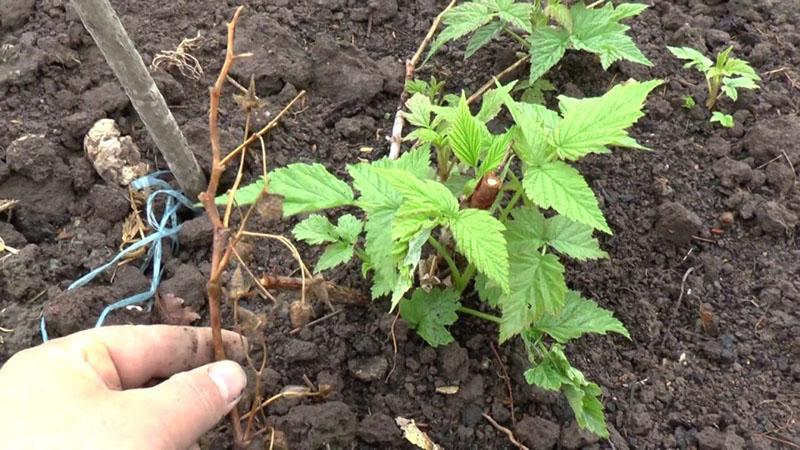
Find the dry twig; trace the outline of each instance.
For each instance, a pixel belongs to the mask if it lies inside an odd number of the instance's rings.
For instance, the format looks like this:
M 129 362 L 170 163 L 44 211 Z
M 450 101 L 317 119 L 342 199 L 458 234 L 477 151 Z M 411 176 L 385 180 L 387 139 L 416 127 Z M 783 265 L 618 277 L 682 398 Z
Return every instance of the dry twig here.
M 507 428 L 502 426 L 493 419 L 492 417 L 485 413 L 482 413 L 483 417 L 493 425 L 497 429 L 507 435 L 511 443 L 513 444 L 521 450 L 529 450 L 529 448 L 524 445 L 517 440 L 511 430 Z
M 481 97 L 484 93 L 495 85 L 495 80 L 500 80 L 515 70 L 530 59 L 530 55 L 526 55 L 502 71 L 495 75 L 488 81 L 481 86 L 477 91 L 468 98 L 467 103 L 470 104 L 474 102 Z
M 406 61 L 405 83 L 407 83 L 413 79 L 414 73 L 417 65 L 425 49 L 431 40 L 441 22 L 444 15 L 456 4 L 457 0 L 452 0 L 448 5 L 434 20 L 427 34 L 421 43 L 416 52 L 412 57 Z M 392 129 L 392 134 L 390 140 L 390 146 L 389 159 L 395 159 L 399 157 L 402 140 L 402 133 L 404 122 L 403 110 L 408 99 L 408 91 L 404 88 L 395 117 Z
M 504 380 L 507 388 L 509 399 L 509 405 L 512 421 L 513 426 L 516 426 L 515 408 L 514 406 L 513 391 L 510 378 L 506 369 L 494 344 L 490 340 L 490 346 L 494 354 L 501 369 L 502 373 L 502 377 Z
M 665 343 L 667 338 L 670 334 L 674 319 L 678 312 L 682 303 L 684 297 L 685 291 L 685 286 L 689 275 L 698 268 L 694 266 L 687 269 L 682 278 L 679 297 L 674 306 L 668 322 L 667 327 L 665 328 L 661 344 L 662 348 Z

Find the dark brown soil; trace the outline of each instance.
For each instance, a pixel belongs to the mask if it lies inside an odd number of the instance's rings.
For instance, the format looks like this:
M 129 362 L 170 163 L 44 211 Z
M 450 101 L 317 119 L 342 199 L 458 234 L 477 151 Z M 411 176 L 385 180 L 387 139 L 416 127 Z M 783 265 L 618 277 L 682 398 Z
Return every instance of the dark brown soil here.
M 610 260 L 569 266 L 570 284 L 616 312 L 631 331 L 632 339 L 590 337 L 568 348 L 574 363 L 602 386 L 612 438 L 604 443 L 578 431 L 563 397 L 529 387 L 521 377 L 524 359 L 514 343 L 499 350 L 512 378 L 516 425 L 512 424 L 505 381 L 490 347 L 495 329 L 466 317 L 452 329 L 460 342 L 434 351 L 398 322 L 396 370 L 384 381 L 394 359 L 385 302 L 361 308 L 351 307 L 322 323 L 290 336 L 286 304 L 250 301 L 248 307 L 268 313 L 269 368 L 264 380 L 269 395 L 307 379 L 334 387 L 326 400 L 282 401 L 269 408 L 270 421 L 298 448 L 410 448 L 393 422 L 397 415 L 416 420 L 444 448 L 511 448 L 510 442 L 480 415 L 487 412 L 532 448 L 798 448 L 800 441 L 800 244 L 796 231 L 800 206 L 796 167 L 800 167 L 800 0 L 651 0 L 653 6 L 632 23 L 632 34 L 655 65 L 653 69 L 620 62 L 604 73 L 589 54 L 569 54 L 551 76 L 561 92 L 574 96 L 599 94 L 621 79 L 666 78 L 670 82 L 650 98 L 647 116 L 635 127 L 635 137 L 655 151 L 590 158 L 582 165 L 616 234 L 602 242 Z M 149 280 L 131 265 L 76 291 L 63 292 L 74 279 L 113 256 L 119 246 L 127 193 L 101 182 L 82 150 L 82 138 L 95 119 L 111 117 L 138 143 L 147 162 L 163 165 L 134 111 L 66 0 L 0 1 L 0 197 L 20 200 L 13 213 L 0 216 L 0 234 L 8 245 L 22 250 L 17 256 L 0 255 L 0 326 L 15 330 L 0 333 L 0 363 L 17 351 L 40 342 L 37 319 L 46 304 L 49 331 L 56 336 L 92 326 L 104 304 L 146 289 Z M 402 61 L 411 54 L 444 2 L 431 0 L 256 0 L 248 2 L 237 45 L 255 55 L 238 63 L 233 74 L 242 83 L 252 75 L 273 116 L 299 89 L 308 89 L 310 102 L 284 120 L 268 139 L 269 163 L 274 167 L 294 161 L 319 161 L 341 175 L 346 163 L 383 156 L 394 110 L 401 90 Z M 155 76 L 202 164 L 208 169 L 207 91 L 224 57 L 224 23 L 235 9 L 232 1 L 112 1 L 146 61 L 199 32 L 207 39 L 197 56 L 206 73 L 199 83 L 161 70 Z M 702 105 L 704 82 L 667 54 L 666 44 L 715 51 L 734 44 L 736 54 L 749 59 L 764 77 L 763 88 L 722 106 L 735 114 L 737 125 L 729 131 L 708 123 L 703 108 L 681 109 L 682 96 L 690 92 Z M 188 223 L 181 236 L 185 245 L 168 259 L 161 294 L 173 293 L 204 313 L 204 280 L 209 268 L 209 228 L 202 218 Z M 496 43 L 464 64 L 463 47 L 450 46 L 421 74 L 447 79 L 449 90 L 474 89 L 514 60 L 508 44 Z M 285 275 L 295 267 L 290 257 L 277 245 L 255 244 L 255 271 Z M 228 90 L 222 112 L 223 139 L 229 147 L 242 137 L 241 118 Z M 354 265 L 333 272 L 332 280 L 364 291 L 368 288 Z M 158 321 L 155 313 L 127 311 L 112 313 L 110 323 Z M 293 224 L 258 218 L 253 228 L 286 234 Z M 203 444 L 210 448 L 226 448 L 230 438 L 223 427 Z M 457 395 L 441 395 L 434 388 L 445 385 L 460 385 Z M 313 261 L 319 253 L 304 248 L 304 256 Z

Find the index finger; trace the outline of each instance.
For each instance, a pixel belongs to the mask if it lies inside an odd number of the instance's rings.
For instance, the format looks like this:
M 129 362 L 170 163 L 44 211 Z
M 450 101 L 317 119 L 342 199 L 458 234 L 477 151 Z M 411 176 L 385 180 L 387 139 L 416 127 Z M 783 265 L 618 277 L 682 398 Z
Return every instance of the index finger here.
M 83 331 L 69 336 L 51 341 L 52 345 L 59 345 L 82 352 L 86 361 L 98 360 L 97 355 L 90 357 L 85 353 L 100 346 L 107 352 L 118 380 L 104 380 L 110 386 L 119 385 L 124 389 L 139 387 L 153 378 L 166 378 L 176 374 L 214 361 L 212 333 L 210 328 L 203 328 L 161 325 L 142 326 L 138 325 L 107 326 L 106 327 Z M 244 337 L 231 331 L 223 330 L 223 341 L 228 359 L 243 360 L 246 350 L 246 341 Z M 110 371 L 101 369 L 97 372 L 104 379 L 114 374 L 104 373 Z

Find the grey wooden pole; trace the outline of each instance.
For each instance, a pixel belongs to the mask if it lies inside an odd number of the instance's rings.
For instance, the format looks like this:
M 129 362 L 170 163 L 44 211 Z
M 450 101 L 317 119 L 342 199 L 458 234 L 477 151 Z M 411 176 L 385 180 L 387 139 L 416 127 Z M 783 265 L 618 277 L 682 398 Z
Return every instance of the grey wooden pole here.
M 163 156 L 181 188 L 194 200 L 200 192 L 205 191 L 206 183 L 205 178 L 164 99 L 108 0 L 72 0 L 72 3 L 85 27 L 90 33 L 130 99 L 137 112 Z

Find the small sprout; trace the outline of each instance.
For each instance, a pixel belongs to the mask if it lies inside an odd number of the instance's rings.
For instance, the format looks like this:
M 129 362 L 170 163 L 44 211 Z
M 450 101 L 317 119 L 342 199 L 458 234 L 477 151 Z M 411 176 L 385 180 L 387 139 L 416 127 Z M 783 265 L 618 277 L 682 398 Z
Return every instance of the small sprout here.
M 696 106 L 696 102 L 694 98 L 693 97 L 689 95 L 685 95 L 684 97 L 683 95 L 683 108 L 690 110 L 694 108 Z
M 722 126 L 726 128 L 732 128 L 734 125 L 734 119 L 732 115 L 722 113 L 718 111 L 714 111 L 710 120 L 711 123 L 718 122 Z
M 747 61 L 729 56 L 733 48 L 732 45 L 717 55 L 715 62 L 696 50 L 688 47 L 668 47 L 669 51 L 678 58 L 689 62 L 684 64 L 684 68 L 694 68 L 705 75 L 708 88 L 708 98 L 705 104 L 709 110 L 713 110 L 718 100 L 724 95 L 734 101 L 738 100 L 738 89 L 758 89 L 759 87 L 756 82 L 762 80 Z

